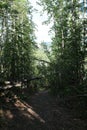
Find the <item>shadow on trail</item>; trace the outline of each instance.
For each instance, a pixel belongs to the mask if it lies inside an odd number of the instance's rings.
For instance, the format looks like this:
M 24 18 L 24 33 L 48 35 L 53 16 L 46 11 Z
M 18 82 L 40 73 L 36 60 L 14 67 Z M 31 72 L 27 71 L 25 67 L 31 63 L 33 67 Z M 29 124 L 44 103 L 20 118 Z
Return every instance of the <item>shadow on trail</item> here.
M 28 129 L 30 130 L 41 129 L 43 128 L 44 130 L 44 123 L 45 123 L 44 119 L 42 119 L 38 113 L 34 111 L 32 106 L 24 101 L 20 99 L 16 99 L 16 100 L 17 101 L 13 102 L 9 100 L 11 99 L 7 98 L 3 100 L 3 103 L 0 110 L 0 119 L 4 121 L 4 123 L 0 124 L 0 130 L 21 130 L 19 129 L 24 130 L 28 130 Z
M 78 119 L 72 118 L 74 117 L 69 114 L 71 113 L 67 113 L 63 107 L 62 108 L 56 104 L 55 99 L 48 94 L 48 91 L 44 91 L 42 92 L 36 93 L 36 94 L 25 100 L 25 101 L 18 98 L 14 95 L 15 101 L 11 100 L 8 98 L 4 100 L 2 106 L 1 105 L 0 116 L 3 121 L 4 119 L 4 125 L 3 123 L 0 127 L 0 130 L 86 130 L 85 126 L 83 121 L 81 121 Z

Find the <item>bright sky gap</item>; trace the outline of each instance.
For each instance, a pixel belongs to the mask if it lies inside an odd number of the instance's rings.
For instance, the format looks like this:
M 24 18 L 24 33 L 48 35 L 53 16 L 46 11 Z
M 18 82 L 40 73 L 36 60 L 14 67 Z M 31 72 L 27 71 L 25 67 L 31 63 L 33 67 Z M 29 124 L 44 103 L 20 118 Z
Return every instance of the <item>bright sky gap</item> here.
M 36 4 L 36 1 L 39 1 L 37 0 L 31 0 L 31 2 L 30 0 L 31 4 L 33 7 L 34 8 L 39 11 L 33 12 L 33 19 L 34 23 L 38 26 L 36 26 L 37 30 L 36 28 L 35 33 L 37 40 L 36 38 L 36 42 L 40 43 L 44 41 L 45 42 L 51 42 L 51 35 L 50 37 L 49 32 L 51 25 L 52 24 L 46 25 L 41 24 L 46 20 L 47 20 L 47 16 L 48 17 L 46 13 L 45 14 L 44 13 L 42 17 L 40 14 L 41 9 L 42 11 L 42 9 L 43 8 Z

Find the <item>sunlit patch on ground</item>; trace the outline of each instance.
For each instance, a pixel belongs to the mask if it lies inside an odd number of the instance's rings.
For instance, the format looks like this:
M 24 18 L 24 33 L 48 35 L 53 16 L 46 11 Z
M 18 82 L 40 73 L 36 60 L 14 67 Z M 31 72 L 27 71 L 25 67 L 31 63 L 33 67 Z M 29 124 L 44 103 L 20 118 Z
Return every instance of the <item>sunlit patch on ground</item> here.
M 10 110 L 8 110 L 5 112 L 5 116 L 9 119 L 12 119 L 14 117 Z
M 12 119 L 14 117 L 10 110 L 5 110 L 7 111 L 1 110 L 0 111 L 0 118 L 3 117 L 4 118 L 5 117 L 9 119 Z
M 38 114 L 33 110 L 32 106 L 31 106 L 26 103 L 19 100 L 17 100 L 15 104 L 16 107 L 24 113 L 22 114 L 28 117 L 33 120 L 34 119 L 36 119 L 43 123 L 45 123 L 45 120 L 40 117 L 39 114 Z
M 45 123 L 45 120 L 44 120 L 34 111 L 30 108 L 28 108 L 27 111 L 29 113 L 34 117 L 40 121 L 40 122 Z
M 1 118 L 4 114 L 3 110 L 1 108 L 0 110 L 0 116 Z

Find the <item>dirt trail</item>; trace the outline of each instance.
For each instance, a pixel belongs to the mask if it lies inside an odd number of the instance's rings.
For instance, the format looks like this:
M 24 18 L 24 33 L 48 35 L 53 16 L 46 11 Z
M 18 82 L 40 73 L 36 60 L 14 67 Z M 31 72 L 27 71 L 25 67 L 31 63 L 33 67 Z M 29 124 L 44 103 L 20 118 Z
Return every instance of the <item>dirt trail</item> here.
M 50 96 L 48 92 L 49 91 L 44 91 L 36 94 L 27 99 L 26 102 L 22 100 L 18 99 L 17 98 L 16 102 L 7 108 L 4 108 L 4 112 L 2 112 L 6 121 L 4 125 L 5 126 L 0 127 L 0 130 L 86 130 L 86 125 L 83 120 L 82 120 L 75 118 L 71 112 L 71 111 L 68 110 L 68 108 L 66 108 L 60 104 L 60 100 L 59 103 L 57 99 L 57 102 L 55 98 Z M 10 104 L 9 101 L 8 102 L 7 100 L 8 104 Z

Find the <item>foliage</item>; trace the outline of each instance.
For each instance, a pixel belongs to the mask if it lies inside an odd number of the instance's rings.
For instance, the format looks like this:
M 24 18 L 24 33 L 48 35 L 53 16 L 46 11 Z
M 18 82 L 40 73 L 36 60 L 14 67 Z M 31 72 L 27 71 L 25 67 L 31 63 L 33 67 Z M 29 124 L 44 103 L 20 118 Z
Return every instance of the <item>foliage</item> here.
M 22 78 L 31 77 L 33 69 L 32 68 L 32 63 L 33 49 L 35 44 L 34 39 L 34 35 L 33 30 L 34 32 L 34 25 L 32 21 L 32 13 L 31 15 L 32 9 L 30 3 L 25 0 L 20 1 L 16 0 L 11 1 L 9 0 L 2 2 L 1 0 L 0 5 L 0 12 L 1 17 L 0 22 L 0 74 L 2 74 L 2 72 L 5 79 L 6 80 L 12 80 L 12 81 L 16 80 L 21 80 Z
M 54 0 L 49 1 L 45 0 L 40 0 L 44 11 L 46 10 L 48 14 L 49 18 L 47 19 L 53 19 L 54 23 L 52 30 L 54 30 L 55 34 L 52 40 L 52 51 L 51 60 L 52 64 L 49 66 L 50 76 L 49 81 L 53 92 L 58 94 L 59 91 L 65 92 L 66 94 L 67 86 L 75 86 L 77 87 L 82 84 L 83 84 L 85 75 L 84 63 L 85 57 L 86 49 L 85 45 L 87 44 L 83 41 L 83 38 L 86 38 L 86 31 L 84 36 L 83 33 L 85 30 L 83 24 L 82 26 L 82 22 L 84 22 L 84 20 L 80 18 L 80 14 L 79 9 L 80 11 L 80 6 L 79 1 L 75 0 L 71 1 L 60 0 L 52 1 Z

